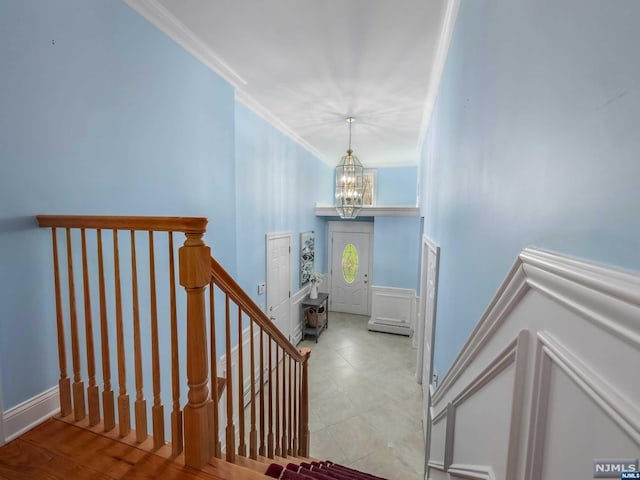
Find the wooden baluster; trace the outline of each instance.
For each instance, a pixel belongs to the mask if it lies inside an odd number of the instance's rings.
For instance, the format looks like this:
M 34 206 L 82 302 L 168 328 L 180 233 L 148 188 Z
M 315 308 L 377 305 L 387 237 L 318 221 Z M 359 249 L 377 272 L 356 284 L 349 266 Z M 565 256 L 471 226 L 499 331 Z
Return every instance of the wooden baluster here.
M 293 439 L 292 428 L 292 389 L 293 385 L 292 378 L 292 359 L 290 355 L 288 357 L 288 422 L 288 438 L 287 447 L 289 455 L 293 455 L 292 444 Z
M 84 419 L 86 415 L 85 410 L 84 384 L 81 377 L 79 343 L 75 293 L 72 252 L 71 233 L 70 228 L 66 228 L 67 258 L 68 272 L 69 306 L 71 329 L 72 355 L 72 361 L 74 373 L 74 380 L 72 388 L 73 392 L 73 403 L 74 419 L 76 422 Z
M 126 390 L 126 361 L 124 345 L 122 302 L 119 261 L 118 232 L 115 228 L 113 231 L 114 255 L 115 298 L 116 304 L 116 324 L 117 346 L 118 376 L 119 387 L 118 404 L 118 413 L 119 435 L 123 437 L 129 434 L 131 430 L 130 423 L 130 409 L 129 396 Z
M 268 423 L 267 448 L 267 453 L 269 458 L 274 458 L 274 444 L 273 421 L 273 393 L 272 389 L 273 381 L 272 356 L 272 340 L 269 334 L 268 345 Z
M 104 268 L 102 237 L 102 231 L 98 228 L 97 233 L 98 259 L 99 279 L 100 313 L 101 349 L 102 358 L 103 388 L 102 398 L 104 417 L 103 425 L 106 432 L 113 430 L 115 427 L 115 417 L 114 394 L 111 384 L 111 377 L 110 354 L 107 316 L 106 301 L 106 294 Z
M 60 373 L 59 384 L 61 417 L 65 417 L 71 414 L 72 410 L 71 401 L 71 386 L 67 371 L 66 346 L 64 328 L 59 269 L 59 263 L 56 228 L 51 228 L 53 252 L 54 274 L 55 295 L 56 307 L 56 323 L 57 329 L 58 351 Z
M 205 289 L 211 279 L 210 258 L 210 249 L 202 241 L 203 231 L 187 232 L 185 243 L 179 250 L 180 264 L 180 282 L 187 292 L 187 380 L 189 387 L 188 402 L 184 410 L 185 464 L 192 467 L 199 469 L 209 460 L 211 451 L 211 438 L 209 430 L 210 403 L 208 388 L 208 363 L 205 302 Z
M 287 399 L 286 376 L 286 372 L 287 356 L 283 347 L 282 364 L 282 440 L 281 438 L 282 445 L 281 449 L 283 458 L 287 458 L 287 445 L 288 441 L 287 432 Z
M 250 377 L 251 386 L 250 387 L 250 421 L 251 421 L 249 446 L 250 458 L 257 460 L 257 442 L 256 419 L 256 407 L 255 403 L 256 399 L 255 384 L 255 357 L 253 320 L 250 316 L 249 320 L 250 332 L 250 359 L 251 357 L 250 366 L 251 370 Z
M 299 373 L 298 368 L 298 362 L 296 361 L 294 362 L 293 389 L 294 394 L 293 407 L 293 421 L 294 423 L 292 431 L 293 433 L 292 445 L 293 449 L 293 455 L 299 456 L 298 437 L 299 422 L 298 413 L 299 394 L 298 385 L 298 377 Z
M 226 439 L 226 459 L 228 462 L 235 463 L 235 429 L 233 421 L 233 408 L 232 381 L 231 336 L 229 295 L 228 293 L 225 297 L 226 325 L 226 350 L 225 354 L 226 366 L 226 402 L 227 410 Z
M 260 437 L 259 456 L 266 456 L 265 443 L 265 414 L 264 391 L 265 386 L 264 375 L 264 338 L 263 334 L 264 332 L 262 328 L 260 328 L 260 390 L 259 394 L 260 414 Z
M 213 437 L 211 447 L 211 455 L 217 458 L 222 458 L 222 446 L 220 443 L 220 411 L 217 398 L 221 395 L 218 392 L 218 356 L 216 353 L 216 326 L 215 303 L 215 284 L 212 279 L 209 285 L 209 327 L 211 338 L 211 416 L 210 421 Z
M 242 310 L 238 305 L 238 407 L 239 413 L 239 436 L 238 455 L 242 456 L 246 456 L 245 429 L 244 406 L 244 370 L 243 366 L 244 362 L 243 352 L 242 323 Z
M 172 456 L 178 456 L 183 450 L 184 439 L 183 438 L 183 415 L 180 406 L 180 385 L 179 362 L 178 332 L 177 323 L 176 292 L 174 252 L 173 232 L 168 232 L 169 266 L 170 296 L 171 349 L 172 381 L 172 411 L 171 415 L 172 445 Z
M 134 344 L 134 364 L 136 395 L 135 408 L 136 441 L 140 443 L 147 439 L 147 421 L 146 402 L 143 393 L 142 355 L 138 295 L 137 269 L 135 239 L 135 230 L 130 230 L 131 246 L 132 291 L 133 322 Z
M 155 268 L 154 236 L 153 231 L 149 231 L 149 253 L 150 275 L 150 303 L 151 325 L 152 355 L 153 404 L 152 409 L 153 441 L 153 449 L 156 450 L 163 446 L 165 442 L 164 421 L 164 408 L 161 401 L 160 366 L 159 351 L 158 326 L 157 309 L 157 302 Z
M 302 367 L 301 389 L 300 412 L 300 456 L 307 457 L 309 456 L 309 412 L 308 371 L 308 364 L 311 351 L 310 349 L 305 347 L 300 350 L 300 352 L 303 356 Z
M 280 382 L 279 369 L 279 346 L 276 342 L 275 349 L 275 416 L 275 456 L 282 456 L 280 438 L 280 399 L 279 395 L 280 389 L 279 380 Z
M 211 355 L 211 364 L 212 390 L 211 394 L 212 406 L 212 428 L 213 436 L 212 455 L 217 458 L 221 458 L 221 445 L 219 431 L 219 406 L 218 375 L 216 345 L 215 303 L 214 300 L 215 294 L 214 283 L 212 279 L 209 288 L 210 316 L 210 333 Z
M 93 330 L 91 308 L 89 277 L 86 246 L 86 233 L 84 227 L 81 231 L 82 262 L 83 274 L 83 286 L 84 302 L 85 324 L 85 333 L 87 364 L 87 369 L 89 380 L 89 385 L 87 388 L 87 392 L 89 416 L 89 426 L 96 426 L 100 421 L 100 414 L 99 391 L 95 377 L 95 360 Z

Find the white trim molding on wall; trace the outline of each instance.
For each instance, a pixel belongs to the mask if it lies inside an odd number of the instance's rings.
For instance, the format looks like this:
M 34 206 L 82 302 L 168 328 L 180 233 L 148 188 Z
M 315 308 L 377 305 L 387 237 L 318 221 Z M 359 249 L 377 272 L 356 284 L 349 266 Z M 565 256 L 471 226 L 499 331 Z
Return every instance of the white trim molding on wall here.
M 371 315 L 368 325 L 368 330 L 404 335 L 409 336 L 413 333 L 413 326 L 415 323 L 416 299 L 416 292 L 412 289 L 378 286 L 371 286 L 372 305 L 371 310 Z
M 374 206 L 363 206 L 357 216 L 360 217 L 393 216 L 402 217 L 415 217 L 419 216 L 419 208 L 414 205 L 378 205 Z M 335 206 L 315 204 L 315 215 L 325 217 L 338 217 Z
M 433 395 L 432 411 L 447 412 L 448 429 L 438 423 L 442 415 L 432 419 L 427 474 L 429 478 L 463 477 L 471 479 L 540 480 L 548 478 L 592 478 L 593 458 L 637 458 L 640 447 L 640 390 L 635 380 L 640 362 L 640 275 L 618 271 L 540 250 L 524 249 L 504 282 Z
M 417 151 L 421 151 L 428 129 L 443 73 L 457 18 L 460 6 L 461 0 L 447 0 L 445 9 L 441 23 L 442 27 L 438 41 L 434 62 L 431 71 L 429 86 L 424 106 L 417 147 Z
M 292 328 L 292 343 L 296 345 L 303 340 L 302 335 L 302 328 L 304 320 L 302 317 L 301 307 L 301 303 L 308 294 L 310 290 L 310 284 L 308 284 L 293 295 L 291 299 L 291 319 L 293 327 Z
M 3 437 L 5 442 L 9 442 L 23 434 L 49 418 L 59 413 L 60 409 L 58 386 L 55 386 L 9 409 L 2 414 L 3 422 L 2 427 L 5 437 Z
M 332 160 L 327 158 L 286 124 L 260 103 L 244 91 L 243 87 L 247 85 L 247 81 L 221 59 L 220 56 L 199 39 L 197 35 L 179 20 L 157 0 L 121 0 L 127 5 L 174 41 L 195 58 L 224 79 L 234 88 L 236 100 L 243 104 L 275 128 L 280 131 L 302 147 L 331 167 L 335 166 Z

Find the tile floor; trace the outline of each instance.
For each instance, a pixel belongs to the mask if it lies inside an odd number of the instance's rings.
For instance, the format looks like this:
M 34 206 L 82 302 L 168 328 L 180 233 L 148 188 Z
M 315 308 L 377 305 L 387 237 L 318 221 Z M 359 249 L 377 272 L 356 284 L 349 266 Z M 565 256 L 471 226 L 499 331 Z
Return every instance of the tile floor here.
M 415 381 L 415 352 L 408 337 L 367 331 L 367 317 L 329 312 L 329 329 L 323 332 L 318 343 L 310 336 L 298 345 L 312 347 L 310 362 L 310 405 L 311 457 L 326 459 L 390 479 L 417 480 L 422 478 L 424 457 L 424 441 L 422 432 L 421 389 Z

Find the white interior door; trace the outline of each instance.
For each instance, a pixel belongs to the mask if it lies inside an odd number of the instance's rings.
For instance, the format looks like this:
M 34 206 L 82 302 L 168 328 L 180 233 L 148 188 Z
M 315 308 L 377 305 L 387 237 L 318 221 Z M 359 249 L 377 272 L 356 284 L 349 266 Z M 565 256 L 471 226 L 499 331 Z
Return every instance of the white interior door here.
M 280 330 L 287 338 L 291 339 L 290 299 L 291 295 L 291 237 L 288 233 L 283 235 L 267 235 L 267 315 L 271 317 L 274 322 Z
M 333 311 L 363 315 L 369 315 L 370 260 L 372 232 L 344 231 L 332 231 L 331 236 L 331 293 L 330 297 L 331 307 Z

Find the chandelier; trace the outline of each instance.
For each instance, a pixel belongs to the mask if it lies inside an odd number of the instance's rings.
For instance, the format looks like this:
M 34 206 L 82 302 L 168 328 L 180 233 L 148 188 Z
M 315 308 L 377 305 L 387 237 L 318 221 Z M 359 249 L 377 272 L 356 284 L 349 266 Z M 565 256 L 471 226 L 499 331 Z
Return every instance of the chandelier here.
M 363 175 L 364 169 L 361 163 L 353 153 L 351 146 L 351 127 L 355 119 L 348 116 L 347 121 L 349 124 L 349 146 L 346 155 L 343 156 L 340 162 L 335 169 L 335 207 L 341 219 L 355 219 L 362 207 L 364 188 Z

